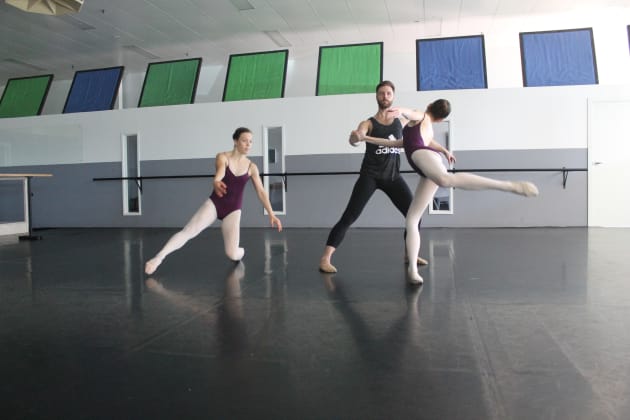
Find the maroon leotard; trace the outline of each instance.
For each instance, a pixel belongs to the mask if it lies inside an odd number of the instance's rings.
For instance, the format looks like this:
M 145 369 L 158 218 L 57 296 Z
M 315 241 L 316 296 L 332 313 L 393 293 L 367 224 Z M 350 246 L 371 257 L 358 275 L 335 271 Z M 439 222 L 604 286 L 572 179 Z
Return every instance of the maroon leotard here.
M 411 167 L 421 176 L 425 177 L 425 174 L 416 166 L 411 157 L 416 150 L 424 149 L 439 153 L 438 151 L 427 146 L 425 144 L 420 132 L 421 122 L 413 126 L 405 126 L 403 130 L 403 145 L 407 159 Z
M 222 220 L 231 213 L 242 208 L 242 202 L 245 185 L 249 179 L 249 166 L 248 171 L 244 174 L 239 176 L 234 175 L 227 165 L 224 178 L 222 180 L 225 184 L 227 188 L 227 192 L 223 197 L 219 197 L 214 190 L 209 199 L 214 203 L 217 213 L 217 219 Z

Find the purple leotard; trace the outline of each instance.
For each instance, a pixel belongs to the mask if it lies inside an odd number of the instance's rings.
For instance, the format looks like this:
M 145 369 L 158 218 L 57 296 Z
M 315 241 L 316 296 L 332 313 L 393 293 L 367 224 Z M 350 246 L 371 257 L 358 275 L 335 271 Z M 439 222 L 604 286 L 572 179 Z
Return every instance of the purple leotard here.
M 424 173 L 416 165 L 413 161 L 411 156 L 416 151 L 422 149 L 430 150 L 434 152 L 439 153 L 438 151 L 427 146 L 425 144 L 420 132 L 421 122 L 413 126 L 405 126 L 403 130 L 403 145 L 407 159 L 411 167 L 421 176 L 426 177 Z
M 249 179 L 249 166 L 248 171 L 244 174 L 239 176 L 234 175 L 227 165 L 224 178 L 222 180 L 225 184 L 227 188 L 227 192 L 223 197 L 219 197 L 214 190 L 209 199 L 214 203 L 217 213 L 217 218 L 221 220 L 234 211 L 241 209 L 244 189 L 246 184 Z

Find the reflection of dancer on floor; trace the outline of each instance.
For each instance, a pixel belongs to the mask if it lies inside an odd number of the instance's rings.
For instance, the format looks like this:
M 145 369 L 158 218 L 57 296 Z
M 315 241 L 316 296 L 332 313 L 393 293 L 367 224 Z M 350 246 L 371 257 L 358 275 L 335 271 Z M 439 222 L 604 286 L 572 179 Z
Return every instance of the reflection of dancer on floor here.
M 177 307 L 187 309 L 199 314 L 209 314 L 217 323 L 217 332 L 220 336 L 219 342 L 223 347 L 221 353 L 231 358 L 245 354 L 248 344 L 242 299 L 241 282 L 245 274 L 245 266 L 241 260 L 229 270 L 225 280 L 225 290 L 222 304 L 218 306 L 199 301 L 199 299 L 180 292 L 170 290 L 151 276 L 145 282 L 147 289 L 162 296 Z M 216 318 L 210 309 L 217 308 Z
M 251 179 L 259 199 L 267 211 L 272 226 L 277 226 L 278 230 L 282 231 L 282 224 L 273 211 L 267 194 L 262 184 L 257 166 L 246 157 L 250 150 L 252 143 L 252 133 L 248 128 L 240 127 L 233 134 L 234 150 L 219 153 L 216 158 L 216 171 L 214 179 L 214 190 L 210 198 L 205 201 L 182 230 L 172 236 L 161 250 L 145 264 L 145 273 L 150 275 L 157 269 L 167 255 L 180 248 L 187 242 L 213 223 L 217 218 L 223 222 L 221 226 L 224 242 L 225 252 L 228 257 L 235 261 L 241 260 L 244 254 L 244 249 L 239 247 L 241 210 L 244 189 L 247 181 Z
M 367 203 L 377 189 L 382 190 L 402 214 L 406 216 L 412 200 L 412 195 L 410 190 L 400 173 L 400 149 L 393 144 L 374 145 L 370 144 L 366 146 L 359 177 L 354 186 L 348 204 L 340 219 L 331 230 L 323 253 L 320 259 L 319 270 L 326 273 L 336 273 L 337 269 L 331 263 L 332 256 L 341 243 L 348 229 L 358 219 Z M 361 122 L 356 130 L 365 135 L 386 138 L 391 136 L 395 139 L 401 138 L 403 126 L 408 122 L 389 112 L 393 104 L 395 87 L 391 81 L 383 81 L 376 86 L 376 96 L 378 111 L 374 116 Z M 425 260 L 419 257 L 413 263 L 424 265 L 429 263 Z M 357 146 L 358 139 L 351 135 L 349 141 L 353 146 Z M 411 229 L 417 232 L 419 224 Z
M 395 395 L 399 392 L 408 390 L 409 384 L 418 384 L 418 361 L 430 346 L 423 342 L 420 315 L 420 297 L 423 287 L 411 287 L 405 288 L 406 309 L 394 318 L 388 327 L 384 329 L 384 323 L 393 315 L 388 311 L 380 312 L 369 322 L 370 316 L 375 314 L 372 303 L 366 304 L 373 309 L 363 313 L 361 307 L 366 308 L 356 296 L 347 294 L 343 282 L 329 274 L 324 274 L 324 285 L 328 292 L 332 307 L 340 313 L 349 326 L 352 336 L 357 344 L 356 348 L 362 360 L 363 369 L 353 369 L 348 381 L 354 378 L 359 382 L 353 388 L 353 397 L 358 403 L 363 398 L 374 402 L 379 396 L 372 393 L 381 390 L 389 395 Z M 394 381 L 382 381 L 383 373 L 397 379 Z M 389 416 L 373 413 L 374 418 L 391 418 L 391 411 Z M 355 365 L 353 360 L 349 360 L 348 365 Z M 362 317 L 362 313 L 368 314 L 367 318 Z M 399 308 L 398 302 L 391 303 Z M 383 409 L 391 410 L 391 406 Z
M 425 112 L 400 108 L 393 108 L 389 111 L 394 115 L 409 121 L 403 131 L 403 140 L 397 140 L 394 144 L 389 140 L 367 136 L 359 130 L 355 130 L 352 135 L 359 140 L 378 145 L 386 145 L 403 146 L 408 160 L 412 167 L 421 177 L 406 219 L 406 225 L 408 232 L 406 243 L 407 252 L 410 257 L 418 255 L 420 248 L 420 235 L 418 230 L 414 229 L 439 187 L 449 188 L 453 187 L 468 190 L 485 190 L 490 189 L 510 192 L 529 197 L 538 195 L 538 188 L 533 183 L 520 181 L 516 182 L 496 180 L 467 173 L 449 173 L 439 157 L 440 152 L 444 155 L 449 163 L 455 163 L 455 157 L 447 150 L 434 140 L 432 123 L 441 121 L 449 115 L 451 110 L 450 103 L 444 99 L 439 99 L 428 105 Z M 422 284 L 423 280 L 419 274 L 415 264 L 410 264 L 408 268 L 409 281 L 413 284 Z

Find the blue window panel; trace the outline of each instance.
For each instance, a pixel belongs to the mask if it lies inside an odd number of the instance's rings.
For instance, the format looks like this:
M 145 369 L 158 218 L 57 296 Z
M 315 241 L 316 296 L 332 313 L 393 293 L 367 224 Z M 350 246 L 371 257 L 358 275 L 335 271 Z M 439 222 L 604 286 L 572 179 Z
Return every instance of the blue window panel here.
M 592 32 L 591 28 L 571 30 L 529 33 L 521 33 L 520 37 L 523 78 L 523 84 L 528 87 L 539 86 L 552 86 L 575 85 L 598 84 L 598 79 Z
M 434 90 L 467 89 L 487 88 L 487 83 L 484 41 L 483 36 L 463 37 L 417 40 L 416 44 L 417 54 L 417 90 L 423 91 Z
M 120 66 L 111 68 L 79 71 L 75 72 L 73 80 L 64 108 L 63 113 L 85 112 L 107 110 L 111 110 L 115 103 L 123 72 L 124 67 Z

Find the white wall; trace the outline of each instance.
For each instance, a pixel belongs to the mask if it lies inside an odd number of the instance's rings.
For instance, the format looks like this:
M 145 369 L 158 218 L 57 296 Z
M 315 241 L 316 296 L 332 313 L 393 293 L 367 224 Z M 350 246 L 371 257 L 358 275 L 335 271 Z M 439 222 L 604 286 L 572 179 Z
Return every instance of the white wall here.
M 197 104 L 7 119 L 0 122 L 0 143 L 12 144 L 24 137 L 30 138 L 30 152 L 22 153 L 19 162 L 3 157 L 9 166 L 41 164 L 115 162 L 121 159 L 121 135 L 135 133 L 139 135 L 141 160 L 155 160 L 212 158 L 220 151 L 231 149 L 231 134 L 237 126 L 247 126 L 254 131 L 256 144 L 252 155 L 261 156 L 262 126 L 284 125 L 287 155 L 344 154 L 361 153 L 364 148 L 349 147 L 346 135 L 363 119 L 376 111 L 374 94 L 289 98 L 273 100 Z M 588 86 L 502 89 L 432 92 L 405 92 L 398 95 L 397 102 L 402 105 L 423 107 L 437 97 L 444 96 L 452 102 L 453 150 L 571 149 L 587 147 L 587 98 L 630 97 L 630 85 L 619 86 Z M 81 154 L 77 156 L 77 147 L 48 153 L 48 144 L 57 137 L 81 145 Z M 64 126 L 71 136 L 53 135 L 64 132 Z M 50 132 L 48 136 L 35 136 L 42 132 Z

